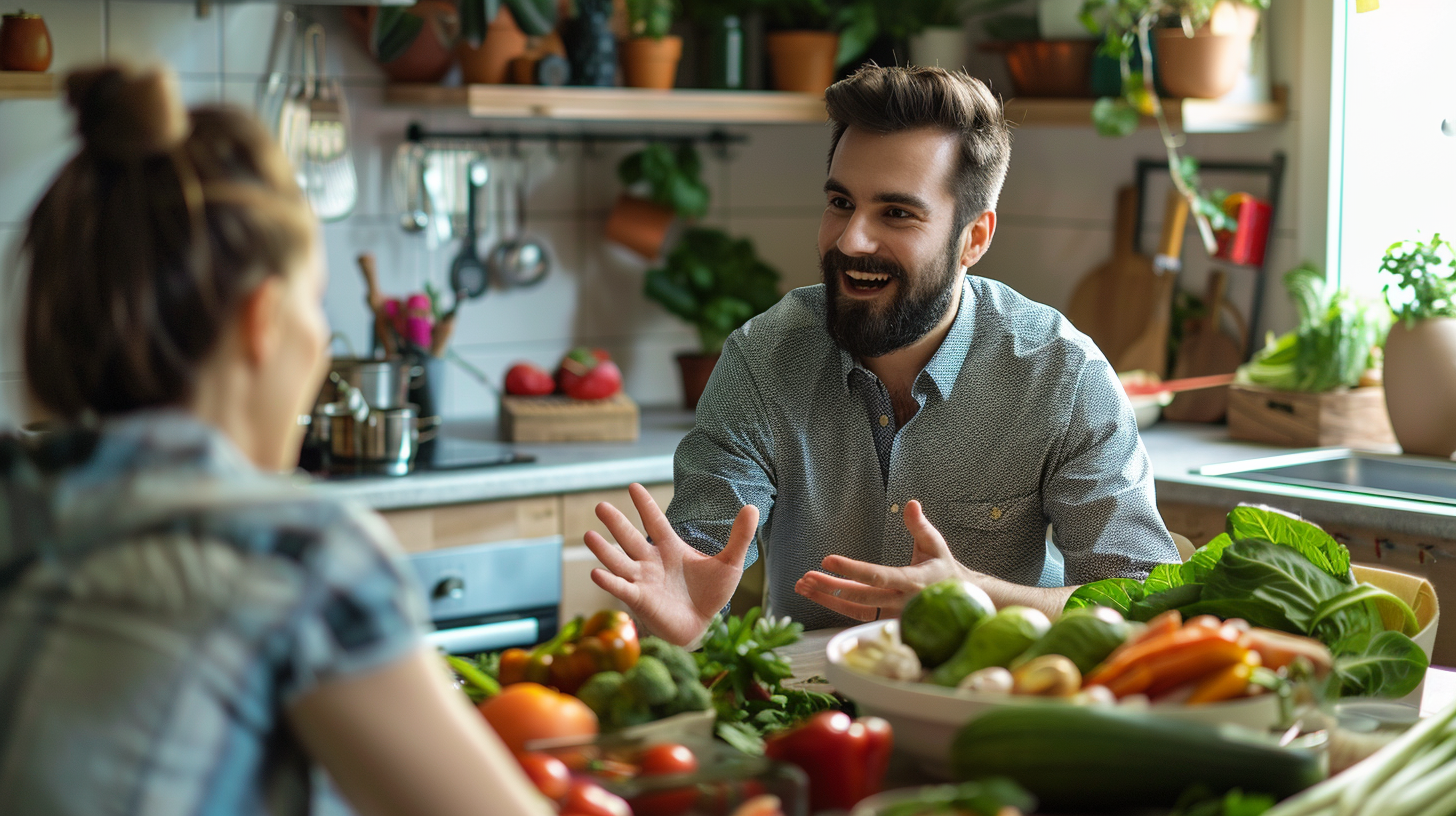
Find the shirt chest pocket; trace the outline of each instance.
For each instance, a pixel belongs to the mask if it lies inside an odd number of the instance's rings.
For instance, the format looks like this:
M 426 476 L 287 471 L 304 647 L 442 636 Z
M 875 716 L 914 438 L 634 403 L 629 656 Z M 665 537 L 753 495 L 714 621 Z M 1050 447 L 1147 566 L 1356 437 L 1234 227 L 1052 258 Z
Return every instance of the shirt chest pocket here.
M 1039 577 L 1045 556 L 1045 535 L 1047 522 L 1042 509 L 1041 493 L 1035 492 L 1027 495 L 989 501 L 973 501 L 955 500 L 936 502 L 936 507 L 926 506 L 927 517 L 943 536 L 956 558 L 971 569 L 1021 583 L 1034 584 Z

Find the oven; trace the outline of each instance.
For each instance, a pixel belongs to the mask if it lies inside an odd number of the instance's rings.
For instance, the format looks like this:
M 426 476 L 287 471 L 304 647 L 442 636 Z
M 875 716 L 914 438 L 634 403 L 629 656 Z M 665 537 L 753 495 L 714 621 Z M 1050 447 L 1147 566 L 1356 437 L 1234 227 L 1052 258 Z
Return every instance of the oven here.
M 436 630 L 428 636 L 431 643 L 449 654 L 469 654 L 535 644 L 556 635 L 562 584 L 562 535 L 443 549 L 410 555 L 410 560 L 420 580 Z

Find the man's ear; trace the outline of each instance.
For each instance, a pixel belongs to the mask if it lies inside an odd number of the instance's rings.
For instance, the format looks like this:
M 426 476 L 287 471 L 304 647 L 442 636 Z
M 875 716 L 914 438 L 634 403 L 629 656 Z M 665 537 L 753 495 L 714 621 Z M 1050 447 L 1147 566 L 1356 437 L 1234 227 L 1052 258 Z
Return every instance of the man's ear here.
M 967 224 L 963 232 L 959 262 L 961 267 L 966 268 L 971 267 L 981 259 L 989 248 L 995 231 L 996 221 L 996 214 L 994 210 L 987 210 L 971 222 Z
M 280 317 L 283 303 L 285 282 L 281 275 L 269 275 L 246 296 L 240 305 L 237 322 L 239 341 L 246 360 L 250 365 L 258 365 L 274 354 L 281 339 Z

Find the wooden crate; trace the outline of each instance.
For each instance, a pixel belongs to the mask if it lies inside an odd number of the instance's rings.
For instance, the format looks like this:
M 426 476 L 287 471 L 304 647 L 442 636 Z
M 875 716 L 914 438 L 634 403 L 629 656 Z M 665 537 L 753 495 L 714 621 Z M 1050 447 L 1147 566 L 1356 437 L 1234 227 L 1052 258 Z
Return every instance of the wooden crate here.
M 1377 386 L 1322 393 L 1283 392 L 1254 386 L 1235 384 L 1229 388 L 1228 420 L 1230 436 L 1235 439 L 1298 447 L 1338 446 L 1374 450 L 1386 450 L 1397 446 L 1386 409 L 1383 388 Z
M 635 441 L 639 434 L 639 408 L 626 394 L 620 393 L 603 400 L 576 400 L 563 396 L 528 397 L 502 396 L 499 424 L 502 440 L 521 442 Z

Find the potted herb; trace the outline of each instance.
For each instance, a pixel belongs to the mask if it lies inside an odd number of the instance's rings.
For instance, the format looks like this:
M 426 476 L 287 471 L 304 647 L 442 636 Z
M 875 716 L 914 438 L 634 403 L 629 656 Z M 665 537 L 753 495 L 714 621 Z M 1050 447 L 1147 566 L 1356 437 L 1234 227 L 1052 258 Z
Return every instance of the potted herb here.
M 467 83 L 502 82 L 509 62 L 527 52 L 527 38 L 549 35 L 556 25 L 556 0 L 422 0 L 411 7 L 385 6 L 370 9 L 362 19 L 369 51 L 393 81 L 438 81 L 450 67 L 450 47 L 456 47 L 462 64 L 462 77 Z M 430 54 L 429 70 L 422 73 L 416 66 L 423 63 L 422 54 Z
M 1331 285 L 1315 267 L 1307 264 L 1285 273 L 1284 283 L 1299 316 L 1296 329 L 1276 338 L 1271 334 L 1265 347 L 1239 369 L 1229 398 L 1229 431 L 1232 438 L 1296 446 L 1382 447 L 1395 441 L 1385 410 L 1385 398 L 1375 373 L 1389 321 L 1389 312 L 1380 301 Z
M 1435 234 L 1428 243 L 1404 241 L 1393 244 L 1384 255 L 1381 268 L 1388 280 L 1384 288 L 1386 299 L 1397 318 L 1388 335 L 1385 348 L 1384 373 L 1387 407 L 1395 435 L 1406 453 L 1448 457 L 1456 450 L 1456 365 L 1456 254 L 1451 243 Z
M 694 219 L 706 214 L 710 193 L 701 178 L 701 159 L 691 143 L 686 141 L 676 145 L 662 142 L 650 143 L 642 150 L 627 156 L 618 166 L 618 177 L 628 190 L 619 196 L 606 224 L 606 237 L 648 259 L 658 258 L 669 227 L 677 216 Z
M 877 0 L 759 0 L 769 32 L 765 39 L 772 70 L 774 87 L 781 91 L 822 94 L 833 81 L 836 69 L 858 59 L 879 34 Z
M 691 228 L 668 256 L 664 266 L 648 271 L 644 284 L 644 293 L 672 313 L 695 327 L 701 340 L 699 352 L 677 355 L 683 379 L 685 409 L 694 409 L 727 337 L 751 318 L 761 313 L 778 301 L 779 272 L 759 259 L 750 239 L 732 237 L 717 229 Z
M 673 19 L 675 0 L 627 0 L 626 5 L 631 38 L 623 44 L 623 67 L 625 84 L 630 87 L 661 89 L 670 89 L 674 86 L 677 67 L 682 54 L 682 38 L 669 33 Z

